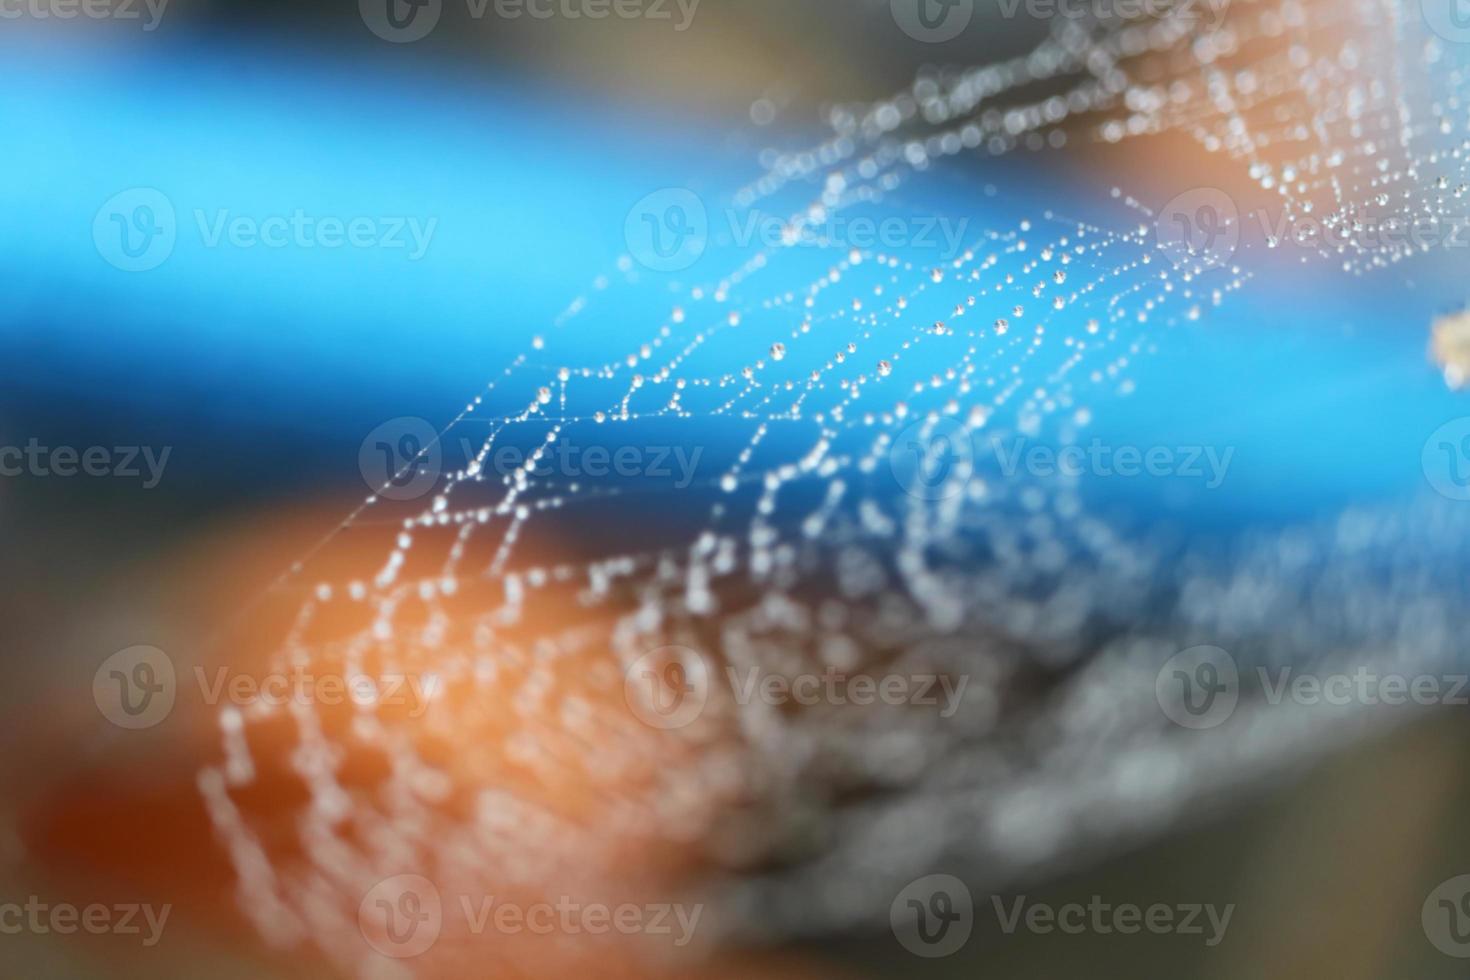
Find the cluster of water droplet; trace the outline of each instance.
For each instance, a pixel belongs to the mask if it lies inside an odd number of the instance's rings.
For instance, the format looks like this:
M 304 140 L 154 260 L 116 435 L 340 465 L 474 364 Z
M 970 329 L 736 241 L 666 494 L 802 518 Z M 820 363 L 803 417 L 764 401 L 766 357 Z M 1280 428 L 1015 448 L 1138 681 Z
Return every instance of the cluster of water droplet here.
M 278 665 L 432 678 L 433 705 L 418 714 L 362 703 L 341 719 L 299 703 L 222 713 L 223 761 L 200 777 L 212 816 L 239 872 L 242 903 L 265 935 L 282 944 L 313 942 L 352 970 L 387 970 L 356 941 L 356 899 L 387 875 L 411 872 L 479 892 L 588 878 L 635 855 L 677 849 L 688 880 L 725 903 L 718 927 L 735 932 L 829 927 L 872 918 L 889 883 L 943 856 L 1009 854 L 996 868 L 1039 864 L 1087 833 L 1122 832 L 1122 796 L 1164 819 L 1196 788 L 1183 754 L 1160 736 L 1120 749 L 1158 717 L 1080 667 L 1091 658 L 1138 664 L 1191 631 L 1280 644 L 1235 618 L 1203 628 L 1210 609 L 1270 572 L 1282 622 L 1294 616 L 1288 575 L 1331 560 L 1368 570 L 1391 546 L 1367 516 L 1299 555 L 1274 542 L 1224 563 L 1190 565 L 1089 515 L 1073 480 L 1000 473 L 983 453 L 956 457 L 918 483 L 894 460 L 1013 434 L 1075 443 L 1110 402 L 1133 392 L 1132 364 L 1249 281 L 1240 267 L 1176 266 L 1160 253 L 1145 204 L 1115 191 L 1116 228 L 1042 211 L 1004 226 L 978 228 L 956 255 L 921 261 L 912 249 L 866 249 L 802 239 L 711 256 L 684 277 L 651 276 L 628 256 L 463 408 L 442 441 L 470 437 L 473 450 L 420 505 L 371 496 L 335 537 L 385 535 L 381 562 L 348 577 L 314 578 L 310 563 L 281 588 L 300 608 L 273 656 Z M 1247 164 L 1256 183 L 1305 213 L 1326 193 L 1339 223 L 1376 204 L 1440 213 L 1460 195 L 1464 147 L 1423 152 L 1416 140 L 1463 130 L 1467 107 L 1448 96 L 1416 116 L 1404 59 L 1357 35 L 1324 55 L 1319 27 L 1393 15 L 1381 4 L 1250 4 L 1202 39 L 1168 23 L 1145 27 L 1069 20 L 1027 57 L 956 73 L 922 75 L 909 92 L 875 105 L 832 110 L 832 137 L 813 150 L 765 153 L 762 176 L 731 196 L 736 209 L 801 196 L 790 225 L 814 228 L 842 209 L 878 206 L 912 176 L 962 152 L 1052 148 L 1179 130 Z M 651 727 L 626 705 L 625 679 L 642 658 L 668 645 L 694 651 L 715 670 L 964 673 L 973 685 L 961 712 L 820 706 L 797 711 L 738 701 L 719 684 L 698 720 L 676 730 Z M 646 448 L 674 443 L 702 450 L 690 482 L 679 487 L 545 470 L 561 443 L 576 440 Z M 268 773 L 305 791 L 299 810 L 251 805 Z M 1315 596 L 1312 617 L 1355 606 L 1361 581 L 1341 581 L 1334 600 Z M 997 107 L 1036 83 L 1072 81 L 1059 95 Z M 1003 736 L 1002 720 L 1034 712 L 1023 746 Z M 1067 711 L 1038 695 L 1076 671 Z M 1381 584 L 1386 601 L 1418 588 L 1400 568 Z M 1348 266 L 1396 262 L 1391 249 L 1349 253 Z M 527 450 L 512 470 L 493 465 L 505 445 Z M 1221 758 L 1246 758 L 1262 746 L 1217 746 Z M 1165 558 L 1187 569 L 1161 586 Z

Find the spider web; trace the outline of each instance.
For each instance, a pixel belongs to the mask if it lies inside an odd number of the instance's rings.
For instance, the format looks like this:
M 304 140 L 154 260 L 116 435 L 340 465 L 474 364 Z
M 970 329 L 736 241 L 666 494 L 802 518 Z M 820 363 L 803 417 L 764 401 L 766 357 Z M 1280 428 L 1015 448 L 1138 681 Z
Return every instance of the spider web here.
M 684 893 L 711 904 L 704 938 L 773 939 L 883 923 L 891 897 L 913 876 L 942 866 L 996 884 L 1165 825 L 1188 807 L 1366 726 L 1356 713 L 1262 714 L 1233 739 L 1190 739 L 1160 714 L 1152 682 L 1162 662 L 1194 643 L 1251 648 L 1262 663 L 1393 662 L 1409 646 L 1421 665 L 1450 662 L 1465 621 L 1456 585 L 1467 520 L 1453 505 L 1429 499 L 1389 513 L 1355 508 L 1330 521 L 1237 541 L 1225 554 L 1174 547 L 1091 514 L 1075 479 L 1007 473 L 983 453 L 930 482 L 913 482 L 956 446 L 1019 433 L 1077 446 L 1095 418 L 1134 390 L 1133 365 L 1251 284 L 1250 259 L 1280 242 L 1244 242 L 1239 259 L 1160 249 L 1162 212 L 1117 189 L 1088 220 L 1045 211 L 971 232 L 959 252 L 928 263 L 908 249 L 856 248 L 828 236 L 835 214 L 907 215 L 950 158 L 995 158 L 1179 134 L 1226 161 L 1291 221 L 1314 214 L 1342 237 L 1297 255 L 1359 276 L 1403 261 L 1422 249 L 1370 235 L 1380 221 L 1449 221 L 1465 187 L 1463 73 L 1411 3 L 1238 3 L 1209 31 L 1191 20 L 1062 19 L 1037 49 L 998 64 L 923 72 L 907 90 L 873 103 L 835 106 L 813 145 L 762 152 L 758 176 L 723 199 L 739 214 L 781 215 L 781 244 L 718 241 L 690 273 L 654 274 L 627 255 L 465 406 L 434 447 L 468 446 L 424 501 L 393 501 L 387 483 L 271 591 L 292 612 L 270 645 L 273 669 L 430 678 L 433 704 L 421 715 L 367 702 L 339 712 L 297 702 L 222 711 L 222 760 L 199 776 L 210 814 L 238 872 L 240 904 L 273 945 L 313 944 L 347 972 L 384 977 L 473 967 L 542 972 L 580 948 L 444 938 L 423 958 L 397 961 L 374 954 L 361 939 L 358 902 L 387 876 L 421 873 L 446 893 L 539 894 L 548 882 L 586 896 Z M 647 659 L 703 677 L 739 670 L 965 676 L 971 684 L 952 718 L 920 705 L 774 707 L 712 683 L 704 710 L 687 726 L 654 727 L 630 700 L 628 680 Z M 701 448 L 688 486 L 578 476 L 548 465 L 564 445 L 597 444 Z M 349 560 L 323 557 L 350 538 Z M 992 187 L 988 215 L 1006 211 Z M 520 465 L 495 465 L 509 447 Z

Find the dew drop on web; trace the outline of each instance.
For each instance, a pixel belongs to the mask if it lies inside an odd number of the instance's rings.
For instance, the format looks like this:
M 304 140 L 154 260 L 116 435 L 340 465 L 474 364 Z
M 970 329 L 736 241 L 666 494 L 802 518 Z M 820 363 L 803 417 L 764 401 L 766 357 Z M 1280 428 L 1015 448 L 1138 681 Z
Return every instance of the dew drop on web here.
M 506 365 L 486 365 L 487 382 L 440 440 L 471 448 L 424 497 L 403 501 L 375 492 L 331 537 L 360 544 L 385 534 L 375 558 L 287 578 L 278 591 L 298 611 L 272 647 L 275 664 L 436 678 L 433 708 L 417 714 L 368 698 L 344 727 L 298 707 L 270 706 L 222 719 L 220 763 L 200 777 L 212 821 L 239 873 L 240 904 L 267 936 L 348 956 L 363 890 L 413 861 L 488 894 L 537 874 L 623 872 L 626 854 L 688 842 L 727 904 L 708 913 L 734 934 L 863 925 L 934 853 L 958 854 L 999 873 L 1039 866 L 1147 799 L 1162 816 L 1210 781 L 1237 777 L 1267 763 L 1244 744 L 1204 762 L 1159 733 L 1151 679 L 1141 700 L 1123 678 L 1183 632 L 1241 633 L 1265 656 L 1291 657 L 1287 637 L 1331 634 L 1412 591 L 1426 622 L 1463 623 L 1454 589 L 1431 590 L 1447 570 L 1431 562 L 1408 578 L 1374 581 L 1405 536 L 1462 528 L 1468 518 L 1440 512 L 1407 528 L 1375 512 L 1347 511 L 1322 526 L 1246 544 L 1228 559 L 1191 555 L 1174 583 L 1156 544 L 1109 523 L 1067 479 L 1000 471 L 990 449 L 1021 437 L 1084 443 L 1126 396 L 1148 397 L 1135 365 L 1179 329 L 1197 330 L 1252 283 L 1251 264 L 1282 255 L 1247 243 L 1224 264 L 1169 253 L 1157 243 L 1160 202 L 1116 187 L 1088 223 L 1047 211 L 1010 224 L 978 206 L 955 258 L 833 245 L 706 256 L 690 275 L 612 275 Z M 1223 27 L 1201 38 L 1166 19 L 1154 29 L 1062 18 L 1027 58 L 923 73 L 890 98 L 834 109 L 805 145 L 766 150 L 727 201 L 777 211 L 795 226 L 857 208 L 905 217 L 905 191 L 943 193 L 948 157 L 975 164 L 1010 154 L 1082 154 L 1088 141 L 1130 145 L 1166 133 L 1273 195 L 1274 207 L 1333 215 L 1348 243 L 1287 249 L 1355 276 L 1380 274 L 1417 253 L 1405 238 L 1374 237 L 1363 216 L 1383 207 L 1402 215 L 1441 213 L 1469 179 L 1470 155 L 1431 108 L 1454 105 L 1467 78 L 1413 17 L 1383 30 L 1379 5 L 1313 0 L 1233 5 Z M 672 647 L 692 651 L 715 672 L 731 662 L 861 670 L 893 657 L 915 673 L 964 673 L 970 693 L 949 719 L 929 711 L 763 711 L 718 689 L 687 729 L 656 730 L 629 709 L 623 680 L 645 656 Z M 602 480 L 565 466 L 561 450 L 591 444 L 694 460 L 687 475 Z M 242 802 L 272 765 L 302 780 L 311 797 L 295 820 L 267 821 Z M 1433 324 L 1430 356 L 1452 386 L 1470 373 L 1470 336 L 1459 313 Z M 1052 761 L 1037 770 L 1001 736 L 1001 718 L 1035 716 L 1034 742 Z M 1254 633 L 1240 594 L 1302 611 L 1270 637 Z M 1296 588 L 1282 570 L 1288 552 L 1295 567 L 1349 570 Z M 1047 705 L 1029 699 L 1024 677 L 1068 677 Z M 498 450 L 543 446 L 534 465 L 498 470 Z M 392 759 L 370 786 L 352 782 L 356 761 Z M 1400 649 L 1388 627 L 1355 639 L 1363 648 Z

